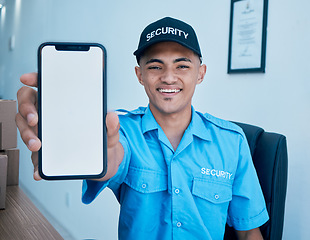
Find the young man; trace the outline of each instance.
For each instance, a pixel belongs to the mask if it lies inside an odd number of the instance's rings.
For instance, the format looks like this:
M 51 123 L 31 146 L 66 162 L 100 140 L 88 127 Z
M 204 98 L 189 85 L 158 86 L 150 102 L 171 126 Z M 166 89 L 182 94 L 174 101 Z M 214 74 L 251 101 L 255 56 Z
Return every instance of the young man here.
M 83 184 L 83 192 L 82 201 L 87 204 L 93 201 L 105 187 L 111 188 L 121 205 L 119 224 L 119 239 L 223 239 L 226 222 L 235 228 L 240 239 L 263 239 L 258 227 L 269 220 L 264 200 L 252 161 L 246 139 L 240 128 L 229 122 L 218 119 L 208 114 L 202 114 L 195 111 L 191 104 L 196 85 L 202 82 L 206 71 L 206 66 L 201 63 L 201 52 L 195 32 L 190 25 L 172 18 L 164 18 L 147 26 L 141 34 L 139 45 L 135 53 L 139 65 L 135 69 L 138 80 L 144 87 L 149 99 L 149 107 L 141 107 L 118 117 L 115 113 L 108 113 L 106 121 L 108 136 L 108 171 L 105 177 L 99 181 L 85 180 Z M 35 168 L 34 177 L 36 181 L 40 179 L 37 170 L 37 153 L 41 144 L 36 136 L 37 114 L 35 106 L 36 92 L 32 88 L 23 87 L 18 91 L 19 112 L 15 118 L 23 140 L 33 153 L 32 159 Z M 36 86 L 36 73 L 21 76 L 21 81 L 27 85 Z

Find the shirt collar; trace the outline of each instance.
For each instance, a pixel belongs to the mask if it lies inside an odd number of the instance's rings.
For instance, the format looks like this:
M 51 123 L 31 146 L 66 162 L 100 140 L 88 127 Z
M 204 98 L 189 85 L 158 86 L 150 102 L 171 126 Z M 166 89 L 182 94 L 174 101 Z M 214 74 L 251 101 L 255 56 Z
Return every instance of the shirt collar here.
M 203 116 L 201 116 L 197 113 L 193 107 L 192 108 L 192 118 L 190 123 L 186 131 L 204 140 L 211 141 L 211 135 L 209 130 L 206 126 L 206 124 L 208 124 L 203 121 Z M 143 134 L 146 132 L 160 128 L 154 117 L 149 107 L 149 106 L 145 109 L 145 113 L 143 117 L 142 118 L 142 130 Z
M 159 126 L 154 117 L 149 107 L 149 105 L 146 109 L 144 114 L 142 118 L 142 129 L 143 135 L 146 132 L 153 130 L 158 129 Z
M 206 122 L 203 120 L 204 118 L 202 114 L 197 113 L 193 107 L 192 108 L 192 119 L 190 124 L 187 130 L 189 131 L 194 135 L 202 139 L 207 141 L 211 141 L 212 140 L 209 128 L 207 126 L 208 122 Z

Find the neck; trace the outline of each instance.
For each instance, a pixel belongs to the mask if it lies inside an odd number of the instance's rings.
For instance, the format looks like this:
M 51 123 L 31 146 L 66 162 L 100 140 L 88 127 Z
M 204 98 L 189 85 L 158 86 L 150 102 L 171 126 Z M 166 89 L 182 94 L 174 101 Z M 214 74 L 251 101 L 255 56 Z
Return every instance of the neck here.
M 192 112 L 191 110 L 191 106 L 187 109 L 184 111 L 177 113 L 172 113 L 164 114 L 166 113 L 161 113 L 156 109 L 155 109 L 150 106 L 150 110 L 151 110 L 155 119 L 159 125 L 160 125 L 171 144 L 174 150 L 176 150 L 182 138 L 184 133 L 191 121 Z

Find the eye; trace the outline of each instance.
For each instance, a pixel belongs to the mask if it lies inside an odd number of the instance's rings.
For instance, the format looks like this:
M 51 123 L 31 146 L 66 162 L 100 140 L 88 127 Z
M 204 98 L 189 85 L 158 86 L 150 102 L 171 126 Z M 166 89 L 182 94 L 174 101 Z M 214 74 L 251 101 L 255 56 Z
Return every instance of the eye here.
M 180 65 L 176 68 L 181 69 L 186 69 L 191 68 L 189 66 L 185 65 Z
M 148 69 L 153 70 L 159 70 L 162 68 L 159 66 L 149 66 Z

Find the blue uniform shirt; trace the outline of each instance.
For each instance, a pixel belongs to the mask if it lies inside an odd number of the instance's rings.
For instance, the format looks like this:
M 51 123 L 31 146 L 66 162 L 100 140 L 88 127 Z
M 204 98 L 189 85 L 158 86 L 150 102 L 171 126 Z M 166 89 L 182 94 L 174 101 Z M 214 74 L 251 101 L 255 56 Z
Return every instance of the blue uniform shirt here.
M 94 200 L 104 187 L 109 187 L 114 192 L 121 206 L 119 222 L 119 239 L 149 240 L 156 239 L 208 239 L 212 240 L 223 239 L 226 222 L 238 230 L 249 230 L 260 226 L 268 220 L 268 215 L 262 193 L 252 161 L 247 141 L 241 129 L 232 123 L 214 117 L 208 114 L 202 114 L 192 109 L 192 120 L 175 152 L 163 131 L 154 118 L 149 108 L 140 108 L 125 115 L 119 115 L 121 125 L 120 140 L 125 152 L 124 158 L 115 176 L 106 182 L 97 182 L 88 180 L 83 182 L 83 190 L 82 201 L 87 204 Z

